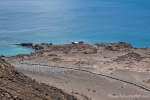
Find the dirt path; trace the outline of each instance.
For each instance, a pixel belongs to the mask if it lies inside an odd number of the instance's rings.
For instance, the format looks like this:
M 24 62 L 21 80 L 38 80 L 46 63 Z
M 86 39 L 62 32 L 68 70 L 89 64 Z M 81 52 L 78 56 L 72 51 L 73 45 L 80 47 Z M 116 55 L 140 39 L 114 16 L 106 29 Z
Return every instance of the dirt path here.
M 93 100 L 108 100 L 113 98 L 113 96 L 118 96 L 114 99 L 116 100 L 127 100 L 127 99 L 123 97 L 120 99 L 120 96 L 123 95 L 127 96 L 132 95 L 148 96 L 143 99 L 145 100 L 149 100 L 149 98 L 150 96 L 148 91 L 140 88 L 142 87 L 140 86 L 134 86 L 138 84 L 134 84 L 129 82 L 124 83 L 126 82 L 123 80 L 119 81 L 119 79 L 115 79 L 105 75 L 97 75 L 90 73 L 88 72 L 90 71 L 78 70 L 70 69 L 62 67 L 52 67 L 44 65 L 44 66 L 36 64 L 17 64 L 16 67 L 18 68 L 27 75 L 36 79 L 40 81 L 57 87 L 60 88 L 69 93 L 76 93 L 76 92 L 87 96 Z M 142 99 L 139 97 L 134 97 L 134 99 Z

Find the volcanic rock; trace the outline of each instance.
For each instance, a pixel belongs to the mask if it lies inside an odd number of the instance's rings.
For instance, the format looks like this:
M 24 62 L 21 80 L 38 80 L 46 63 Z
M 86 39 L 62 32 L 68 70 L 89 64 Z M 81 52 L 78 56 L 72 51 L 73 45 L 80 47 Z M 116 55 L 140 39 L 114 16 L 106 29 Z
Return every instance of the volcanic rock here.
M 17 45 L 29 47 L 32 47 L 33 45 L 33 43 L 18 43 L 20 44 L 15 44 Z
M 131 44 L 128 44 L 124 42 L 118 42 L 120 43 L 115 43 L 108 45 L 105 46 L 105 50 L 106 49 L 114 51 L 119 51 L 121 49 L 128 49 L 133 48 Z
M 87 49 L 83 52 L 86 54 L 97 53 L 97 49 L 93 48 L 94 49 Z
M 67 94 L 60 89 L 57 88 L 52 86 L 46 85 L 47 84 L 37 82 L 37 81 L 26 76 L 18 70 L 9 64 L 4 61 L 4 60 L 0 58 L 0 100 L 77 100 L 74 96 Z
M 133 53 L 129 53 L 122 56 L 120 56 L 116 59 L 113 61 L 125 61 L 130 60 L 128 61 L 134 60 L 139 61 L 144 58 L 140 56 L 142 55 L 140 55 L 136 53 L 132 52 Z
M 51 50 L 54 51 L 66 51 L 64 52 L 73 50 L 76 51 L 83 51 L 83 52 L 88 49 L 97 49 L 95 48 L 91 45 L 87 44 L 78 43 L 76 44 L 72 44 L 60 45 L 56 45 L 51 47 Z

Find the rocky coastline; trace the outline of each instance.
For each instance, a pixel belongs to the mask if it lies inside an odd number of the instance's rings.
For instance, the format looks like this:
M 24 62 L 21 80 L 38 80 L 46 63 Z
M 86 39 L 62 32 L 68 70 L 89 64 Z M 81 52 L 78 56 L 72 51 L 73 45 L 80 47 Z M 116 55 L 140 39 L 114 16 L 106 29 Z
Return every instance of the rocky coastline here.
M 51 43 L 48 44 L 44 43 L 35 44 L 33 43 L 22 43 L 16 45 L 25 46 L 36 50 L 30 54 L 22 54 L 11 57 L 3 57 L 6 61 L 14 66 L 20 70 L 24 73 L 38 80 L 51 85 L 56 85 L 67 92 L 72 93 L 71 91 L 74 90 L 75 93 L 81 94 L 95 100 L 104 99 L 108 100 L 108 96 L 107 96 L 102 93 L 109 94 L 109 89 L 106 88 L 112 85 L 108 85 L 105 89 L 101 82 L 95 83 L 96 84 L 102 84 L 96 89 L 94 85 L 90 85 L 90 90 L 93 89 L 93 93 L 89 94 L 89 89 L 85 90 L 82 87 L 78 88 L 74 88 L 74 86 L 79 87 L 79 82 L 85 81 L 82 82 L 89 81 L 84 85 L 89 84 L 95 84 L 91 82 L 98 80 L 106 81 L 100 78 L 103 77 L 108 81 L 112 80 L 116 82 L 116 84 L 128 84 L 127 86 L 121 86 L 123 90 L 116 86 L 113 87 L 117 88 L 115 94 L 120 91 L 128 91 L 136 93 L 130 90 L 133 85 L 136 87 L 133 90 L 139 91 L 137 93 L 149 95 L 150 86 L 149 82 L 150 78 L 149 79 L 150 71 L 150 48 L 135 48 L 130 44 L 124 42 L 112 43 L 106 43 L 98 44 L 100 43 L 92 44 L 87 44 L 82 41 L 77 42 L 73 42 L 69 44 L 59 45 L 55 45 Z M 85 72 L 87 72 L 94 78 L 90 79 L 89 78 L 80 80 L 80 76 L 84 76 Z M 70 74 L 69 72 L 78 73 L 82 74 L 77 78 L 78 83 L 75 81 L 78 74 Z M 48 75 L 48 76 L 44 82 L 42 79 L 42 75 Z M 54 68 L 55 69 L 63 72 L 61 73 L 53 72 Z M 82 100 L 83 96 L 75 95 Z M 41 76 L 37 76 L 35 73 L 40 73 Z M 97 79 L 95 75 L 100 75 L 98 79 Z M 47 81 L 46 80 L 50 80 L 54 83 Z M 141 93 L 141 89 L 145 91 Z M 63 84 L 59 81 L 64 81 Z M 70 76 L 71 80 L 67 78 Z M 58 76 L 60 78 L 54 78 Z M 65 84 L 68 87 L 64 87 Z M 63 70 L 60 70 L 61 67 Z M 101 95 L 98 93 L 101 92 Z M 89 88 L 88 86 L 85 88 Z M 34 69 L 33 71 L 32 66 Z M 122 83 L 118 82 L 121 81 Z M 130 86 L 130 89 L 126 89 L 129 88 Z M 65 70 L 68 70 L 67 72 Z M 68 72 L 68 74 L 64 74 L 67 73 Z M 125 94 L 128 95 L 130 94 Z M 118 100 L 120 99 L 115 99 Z
M 115 51 L 126 48 L 129 49 L 133 48 L 134 47 L 130 44 L 128 44 L 124 42 L 120 42 L 116 43 L 100 43 L 102 44 L 97 43 L 93 44 L 99 47 L 101 46 L 106 47 L 104 48 L 110 50 Z M 49 48 L 47 47 L 51 47 L 54 45 L 51 43 L 37 43 L 39 44 L 31 43 L 17 43 L 19 44 L 14 44 L 16 45 L 23 46 L 35 49 L 36 50 L 46 49 L 46 47 Z M 65 48 L 75 49 L 74 48 L 70 48 L 74 46 L 75 47 L 80 45 L 80 49 L 83 45 L 83 47 L 86 45 L 89 45 L 87 44 L 85 44 L 83 41 L 78 41 L 80 42 L 72 42 L 71 44 L 63 45 L 61 46 Z M 90 49 L 90 44 L 89 47 Z

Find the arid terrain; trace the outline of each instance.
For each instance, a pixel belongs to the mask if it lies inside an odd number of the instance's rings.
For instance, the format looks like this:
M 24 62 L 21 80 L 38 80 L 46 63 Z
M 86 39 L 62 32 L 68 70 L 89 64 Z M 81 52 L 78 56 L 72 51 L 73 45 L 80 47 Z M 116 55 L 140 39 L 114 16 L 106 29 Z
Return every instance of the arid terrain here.
M 47 85 L 43 83 L 39 83 L 39 82 L 31 78 L 30 78 L 23 74 L 15 68 L 9 64 L 4 61 L 4 60 L 0 58 L 0 100 L 78 100 L 75 97 L 68 94 L 67 94 L 60 89 L 58 89 L 55 87 Z
M 14 66 L 26 75 L 31 77 L 39 81 L 59 88 L 63 90 L 67 93 L 71 94 L 75 96 L 79 99 L 88 100 L 88 99 L 95 100 L 136 100 L 149 100 L 150 98 L 150 48 L 135 48 L 131 45 L 123 42 L 116 43 L 102 44 L 86 44 L 82 42 L 78 42 L 80 43 L 75 43 L 63 45 L 57 45 L 41 43 L 42 44 L 37 44 L 27 43 L 19 44 L 20 46 L 24 46 L 31 47 L 37 51 L 30 54 L 23 54 L 11 57 L 3 57 L 8 63 Z

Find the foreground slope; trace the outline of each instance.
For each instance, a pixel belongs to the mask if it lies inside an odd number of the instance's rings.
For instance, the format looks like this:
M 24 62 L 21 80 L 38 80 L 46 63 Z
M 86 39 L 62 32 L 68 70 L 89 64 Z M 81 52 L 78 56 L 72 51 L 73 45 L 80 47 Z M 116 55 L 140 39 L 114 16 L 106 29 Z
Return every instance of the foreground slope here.
M 30 78 L 26 76 L 20 72 L 12 66 L 4 61 L 4 60 L 0 58 L 0 100 L 77 100 L 76 98 L 70 95 L 65 93 L 61 90 L 51 86 L 41 83 L 38 82 L 33 79 Z

